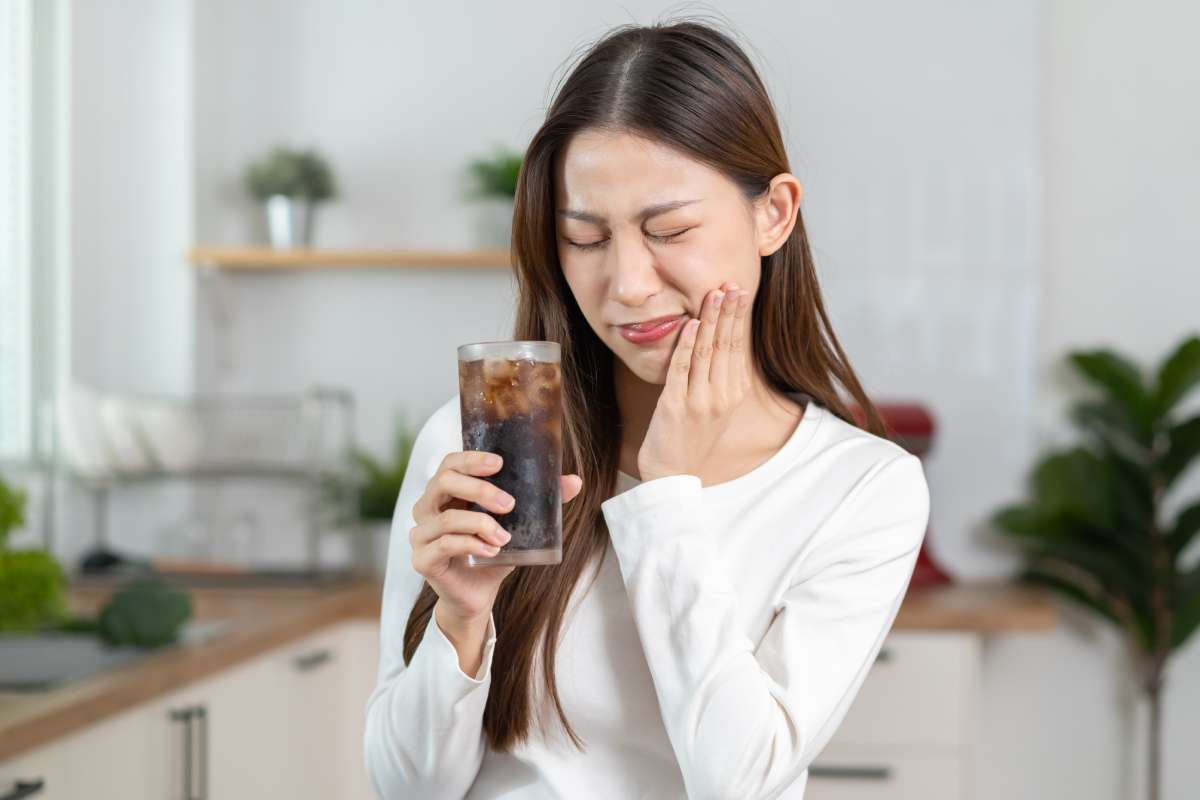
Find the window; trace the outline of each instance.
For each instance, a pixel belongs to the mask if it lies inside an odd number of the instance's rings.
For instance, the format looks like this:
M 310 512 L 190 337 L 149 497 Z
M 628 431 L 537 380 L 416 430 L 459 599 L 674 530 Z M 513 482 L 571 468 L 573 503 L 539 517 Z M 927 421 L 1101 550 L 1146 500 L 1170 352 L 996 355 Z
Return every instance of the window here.
M 32 137 L 31 50 L 32 32 L 30 0 L 10 0 L 0 4 L 0 460 L 25 460 L 33 454 L 34 373 L 33 368 L 33 310 L 34 300 L 31 249 L 31 203 Z
M 63 134 L 67 107 L 66 72 L 67 0 L 0 0 L 0 466 L 48 465 L 54 456 L 52 410 L 55 387 L 65 384 L 64 370 L 69 363 L 67 327 L 67 240 L 66 141 Z

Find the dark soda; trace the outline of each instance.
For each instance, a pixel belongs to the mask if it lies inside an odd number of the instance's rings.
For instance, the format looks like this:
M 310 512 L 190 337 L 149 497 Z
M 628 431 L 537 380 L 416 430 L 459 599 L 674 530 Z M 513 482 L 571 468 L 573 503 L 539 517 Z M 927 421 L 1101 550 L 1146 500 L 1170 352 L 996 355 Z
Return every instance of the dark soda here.
M 463 449 L 496 453 L 504 459 L 500 471 L 482 477 L 513 496 L 516 504 L 509 513 L 496 513 L 471 501 L 468 509 L 491 515 L 512 537 L 493 558 L 468 554 L 468 565 L 502 564 L 528 565 L 561 563 L 562 538 L 562 505 L 560 496 L 562 399 L 559 344 L 553 342 L 512 341 L 478 343 L 459 346 L 459 386 Z

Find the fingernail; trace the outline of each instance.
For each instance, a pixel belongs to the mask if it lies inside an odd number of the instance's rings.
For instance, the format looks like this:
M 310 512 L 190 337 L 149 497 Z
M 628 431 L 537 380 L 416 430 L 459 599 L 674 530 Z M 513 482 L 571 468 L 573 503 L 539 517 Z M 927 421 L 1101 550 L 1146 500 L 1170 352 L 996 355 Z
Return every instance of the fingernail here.
M 506 531 L 501 527 L 497 532 L 497 533 L 502 542 L 507 543 L 512 539 L 511 534 Z
M 485 463 L 489 466 L 498 466 L 501 462 L 500 456 L 493 454 L 489 454 L 485 459 Z

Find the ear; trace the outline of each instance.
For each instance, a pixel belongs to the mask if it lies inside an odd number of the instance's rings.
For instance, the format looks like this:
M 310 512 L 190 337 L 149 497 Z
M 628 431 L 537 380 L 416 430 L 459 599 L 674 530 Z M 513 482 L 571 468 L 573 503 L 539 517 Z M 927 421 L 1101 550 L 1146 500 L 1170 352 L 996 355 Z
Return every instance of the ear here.
M 772 179 L 766 192 L 755 201 L 755 221 L 758 252 L 760 256 L 770 255 L 782 246 L 790 234 L 798 217 L 800 200 L 803 194 L 803 187 L 795 176 L 790 173 L 781 173 Z

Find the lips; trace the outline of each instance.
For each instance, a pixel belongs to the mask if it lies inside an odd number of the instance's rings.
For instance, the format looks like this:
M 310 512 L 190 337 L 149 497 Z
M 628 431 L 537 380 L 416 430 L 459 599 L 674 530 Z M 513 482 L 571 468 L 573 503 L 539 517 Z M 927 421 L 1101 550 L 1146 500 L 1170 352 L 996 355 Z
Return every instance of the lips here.
M 624 329 L 640 332 L 649 331 L 666 322 L 674 320 L 683 315 L 675 314 L 673 315 L 668 315 L 636 323 L 632 323 L 620 326 Z
M 650 320 L 625 326 L 620 326 L 619 330 L 622 337 L 626 340 L 637 345 L 649 345 L 663 340 L 678 329 L 688 317 L 681 315 Z

